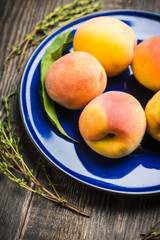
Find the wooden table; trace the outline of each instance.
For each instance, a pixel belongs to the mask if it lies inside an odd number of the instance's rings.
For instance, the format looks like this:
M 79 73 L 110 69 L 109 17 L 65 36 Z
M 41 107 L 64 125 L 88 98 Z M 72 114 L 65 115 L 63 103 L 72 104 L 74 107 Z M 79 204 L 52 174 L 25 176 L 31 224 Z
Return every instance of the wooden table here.
M 147 232 L 150 228 L 160 217 L 160 196 L 142 197 L 129 197 L 110 194 L 96 190 L 78 182 L 55 168 L 46 162 L 49 174 L 51 174 L 53 182 L 58 184 L 57 189 L 61 196 L 65 196 L 67 200 L 78 206 L 85 211 L 91 213 L 91 217 L 89 218 L 79 215 L 57 204 L 36 195 L 31 192 L 19 187 L 19 186 L 11 181 L 4 175 L 0 173 L 0 240 L 17 240 L 21 239 L 26 240 L 45 240 L 73 240 L 77 239 L 80 240 L 84 239 L 89 240 L 116 240 L 131 240 L 140 238 L 141 232 Z M 3 64 L 4 59 L 14 45 L 22 40 L 27 32 L 31 32 L 38 21 L 42 19 L 56 7 L 60 4 L 65 4 L 72 1 L 52 0 L 0 0 L 0 57 L 1 61 L 0 66 L 0 97 L 5 96 L 13 90 L 18 91 L 22 73 L 27 62 L 34 49 L 33 47 L 26 51 L 20 71 L 17 71 L 18 57 L 13 58 L 7 65 Z M 18 97 L 14 97 L 11 101 L 11 115 L 14 120 L 14 130 L 19 133 L 21 140 L 20 149 L 26 163 L 34 170 L 34 174 L 43 185 L 47 185 L 47 181 L 43 174 L 39 171 L 39 163 L 42 157 L 33 145 L 24 129 L 19 110 Z M 160 13 L 160 0 L 103 0 L 103 10 L 124 9 L 134 9 L 145 10 Z

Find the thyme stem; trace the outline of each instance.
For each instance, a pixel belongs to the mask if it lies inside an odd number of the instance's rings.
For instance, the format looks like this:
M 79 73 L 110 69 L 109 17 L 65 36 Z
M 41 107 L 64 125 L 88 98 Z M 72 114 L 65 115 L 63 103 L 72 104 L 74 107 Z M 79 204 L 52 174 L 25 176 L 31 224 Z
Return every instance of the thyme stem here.
M 56 29 L 61 26 L 75 19 L 87 14 L 97 11 L 101 8 L 102 8 L 102 4 L 100 1 L 94 0 L 82 0 L 80 1 L 76 0 L 72 2 L 65 5 L 61 5 L 54 10 L 54 11 L 49 14 L 42 20 L 37 23 L 33 31 L 25 36 L 25 37 L 20 43 L 13 46 L 12 50 L 8 55 L 5 60 L 4 63 L 6 63 L 15 56 L 20 55 L 19 61 L 18 64 L 18 70 L 20 70 L 24 57 L 24 55 L 29 47 L 37 45 L 51 33 Z M 42 37 L 38 36 L 42 35 Z
M 155 233 L 155 228 L 160 224 L 160 220 L 159 220 L 155 223 L 156 224 L 152 226 L 148 233 L 145 234 L 143 238 L 139 239 L 142 240 L 148 240 L 155 239 L 160 236 L 160 231 L 156 232 Z
M 0 170 L 11 180 L 16 183 L 20 186 L 49 200 L 58 203 L 67 208 L 76 212 L 77 213 L 87 217 L 91 216 L 89 214 L 84 212 L 63 198 L 61 198 L 56 189 L 54 185 L 51 181 L 47 172 L 44 166 L 43 167 L 45 174 L 49 183 L 52 187 L 54 193 L 53 193 L 46 188 L 37 180 L 32 171 L 28 167 L 24 161 L 23 157 L 20 155 L 19 150 L 19 139 L 18 137 L 14 137 L 12 136 L 11 127 L 11 123 L 9 113 L 9 108 L 8 104 L 9 98 L 15 93 L 11 93 L 6 97 L 3 98 L 4 106 L 4 111 L 3 111 L 5 115 L 3 119 L 3 123 L 1 119 L 0 120 Z M 35 188 L 36 189 L 34 189 L 28 185 L 29 182 L 34 184 Z M 25 178 L 18 177 L 17 174 L 24 177 Z

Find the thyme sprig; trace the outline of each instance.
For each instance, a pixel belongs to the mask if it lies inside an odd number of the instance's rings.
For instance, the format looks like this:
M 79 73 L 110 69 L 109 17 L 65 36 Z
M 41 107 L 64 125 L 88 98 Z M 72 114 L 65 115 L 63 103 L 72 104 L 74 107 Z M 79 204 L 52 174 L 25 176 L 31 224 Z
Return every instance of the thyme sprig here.
M 156 224 L 152 226 L 148 233 L 141 234 L 143 237 L 140 239 L 138 240 L 149 240 L 156 239 L 160 239 L 160 230 L 157 231 L 155 230 L 158 225 L 160 225 L 160 220 L 159 220 L 155 223 Z
M 102 8 L 102 4 L 100 1 L 92 0 L 76 0 L 68 4 L 62 5 L 61 5 L 54 10 L 54 11 L 49 14 L 42 20 L 37 23 L 34 29 L 31 33 L 26 34 L 25 38 L 19 43 L 13 46 L 11 51 L 6 58 L 4 62 L 6 63 L 7 62 L 12 58 L 18 55 L 19 55 L 18 70 L 21 68 L 22 62 L 27 49 L 32 46 L 36 46 L 40 44 L 41 41 L 58 28 L 71 21 L 87 14 L 89 14 Z
M 42 185 L 36 178 L 33 173 L 33 170 L 29 169 L 19 151 L 19 147 L 20 139 L 17 134 L 13 134 L 11 124 L 9 110 L 9 101 L 10 97 L 16 93 L 12 91 L 7 97 L 3 97 L 3 108 L 0 112 L 0 168 L 1 172 L 7 176 L 11 180 L 16 183 L 20 186 L 28 190 L 54 202 L 56 202 L 67 208 L 68 208 L 84 216 L 89 217 L 90 215 L 82 211 L 78 208 L 59 195 L 54 185 L 51 181 L 44 165 L 43 165 L 43 170 L 48 181 L 50 186 L 52 187 L 53 192 L 52 192 Z M 33 189 L 29 183 L 33 183 L 35 187 Z

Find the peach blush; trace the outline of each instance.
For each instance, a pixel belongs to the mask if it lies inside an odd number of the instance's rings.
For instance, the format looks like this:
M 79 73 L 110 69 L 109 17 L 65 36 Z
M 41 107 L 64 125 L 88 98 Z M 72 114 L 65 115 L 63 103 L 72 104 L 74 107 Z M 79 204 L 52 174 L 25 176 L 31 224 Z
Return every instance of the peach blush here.
M 45 83 L 46 90 L 51 99 L 63 106 L 70 109 L 80 109 L 82 108 L 93 99 L 99 95 L 105 90 L 107 82 L 107 76 L 104 69 L 101 65 L 96 59 L 96 58 L 91 55 L 87 53 L 78 51 L 79 52 L 73 52 L 65 55 L 59 59 L 52 65 L 48 71 L 46 76 Z
M 129 94 L 118 91 L 111 91 L 102 94 L 93 100 L 85 107 L 80 116 L 79 122 L 79 126 L 80 132 L 86 143 L 96 152 L 104 156 L 111 158 L 118 158 L 123 157 L 131 153 L 137 148 L 141 141 L 144 135 L 146 128 L 146 119 L 144 111 L 137 99 Z
M 132 66 L 133 73 L 135 77 L 142 85 L 151 90 L 156 91 L 160 90 L 160 36 L 155 36 L 157 37 L 153 37 L 146 39 L 142 42 L 136 46 L 133 61 L 131 66 Z

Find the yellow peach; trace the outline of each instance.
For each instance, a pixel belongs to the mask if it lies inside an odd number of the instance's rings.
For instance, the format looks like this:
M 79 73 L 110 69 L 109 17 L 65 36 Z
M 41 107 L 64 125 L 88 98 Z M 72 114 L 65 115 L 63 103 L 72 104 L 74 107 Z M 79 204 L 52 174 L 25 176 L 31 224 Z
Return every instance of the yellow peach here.
M 146 128 L 146 120 L 145 113 L 142 107 L 136 98 L 131 95 L 130 94 L 118 91 L 110 91 L 104 93 L 97 97 L 93 100 L 85 107 L 80 116 L 79 121 L 79 126 L 80 132 L 83 138 L 90 148 L 101 155 L 111 158 L 120 158 L 125 156 L 131 153 L 137 148 L 141 141 L 144 135 Z
M 137 43 L 137 38 L 131 27 L 126 24 L 120 20 L 112 17 L 106 16 L 96 17 L 86 21 L 78 28 L 75 34 L 73 41 L 73 45 L 74 51 L 82 51 L 87 52 L 91 54 L 96 57 L 96 58 L 102 65 L 106 71 L 108 77 L 115 76 L 123 71 L 131 64 L 133 57 L 135 47 Z
M 147 121 L 147 130 L 150 135 L 155 139 L 159 141 L 160 141 L 160 91 L 157 92 L 157 93 L 153 95 L 153 96 L 148 102 L 146 106 L 145 110 Z
M 45 84 L 46 90 L 51 99 L 63 106 L 69 109 L 80 109 L 82 108 L 93 99 L 99 95 L 105 90 L 107 82 L 107 76 L 104 69 L 101 65 L 96 59 L 96 58 L 91 55 L 87 53 L 78 51 L 79 52 L 74 52 L 66 54 L 55 62 L 53 64 L 47 72 L 45 80 Z
M 153 37 L 146 39 L 136 46 L 133 61 L 131 66 L 132 66 L 133 73 L 135 77 L 142 85 L 151 90 L 156 91 L 160 90 L 160 36 L 155 36 L 157 37 Z

